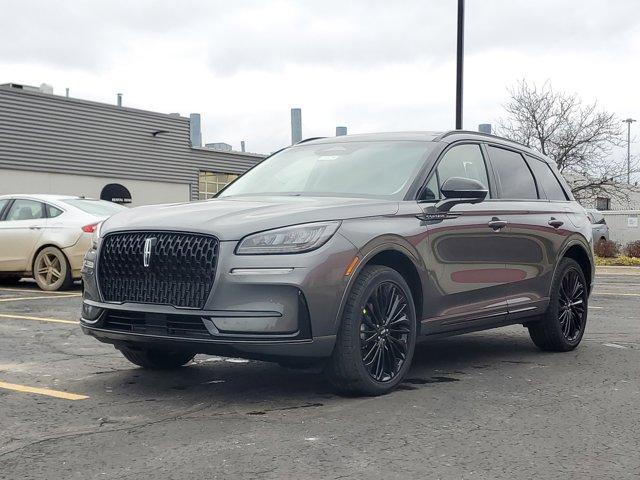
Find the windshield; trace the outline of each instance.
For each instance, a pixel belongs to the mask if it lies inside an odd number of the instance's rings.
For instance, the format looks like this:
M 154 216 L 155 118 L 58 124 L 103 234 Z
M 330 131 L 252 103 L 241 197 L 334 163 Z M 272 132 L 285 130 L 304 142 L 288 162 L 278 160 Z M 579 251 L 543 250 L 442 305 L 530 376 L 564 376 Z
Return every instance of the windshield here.
M 110 202 L 101 200 L 77 199 L 67 199 L 69 200 L 64 200 L 64 202 L 85 212 L 86 213 L 98 216 L 109 216 L 127 209 L 124 206 Z
M 236 195 L 267 194 L 331 195 L 341 196 L 380 197 L 395 199 L 402 199 L 423 163 L 427 153 L 433 148 L 431 143 L 408 141 L 388 141 L 386 142 L 355 142 L 314 145 L 300 145 L 285 150 L 270 157 L 238 179 L 221 193 L 220 197 Z

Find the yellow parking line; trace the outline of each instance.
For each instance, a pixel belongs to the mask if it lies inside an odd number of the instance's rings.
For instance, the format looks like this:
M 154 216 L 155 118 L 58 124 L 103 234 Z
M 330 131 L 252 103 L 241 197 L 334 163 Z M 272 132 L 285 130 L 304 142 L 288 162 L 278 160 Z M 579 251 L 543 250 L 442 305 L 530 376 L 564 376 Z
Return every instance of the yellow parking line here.
M 73 324 L 75 325 L 79 323 L 78 321 L 75 321 L 59 319 L 43 317 L 37 317 L 20 315 L 12 314 L 0 314 L 0 318 L 27 320 L 41 321 L 55 323 Z
M 27 288 L 9 288 L 1 287 L 0 291 L 4 291 L 27 292 L 31 292 L 44 294 L 59 295 L 69 295 L 70 293 L 63 291 L 46 291 L 37 289 Z
M 25 393 L 31 393 L 69 400 L 82 400 L 90 398 L 85 395 L 76 394 L 60 391 L 43 388 L 26 386 L 22 385 L 7 383 L 0 381 L 0 388 Z
M 27 300 L 46 299 L 50 299 L 53 297 L 49 296 L 34 296 L 30 297 L 21 297 L 13 298 L 15 297 L 0 299 L 0 302 L 24 301 Z M 65 298 L 81 296 L 83 294 L 64 294 L 66 295 L 61 295 L 56 298 Z

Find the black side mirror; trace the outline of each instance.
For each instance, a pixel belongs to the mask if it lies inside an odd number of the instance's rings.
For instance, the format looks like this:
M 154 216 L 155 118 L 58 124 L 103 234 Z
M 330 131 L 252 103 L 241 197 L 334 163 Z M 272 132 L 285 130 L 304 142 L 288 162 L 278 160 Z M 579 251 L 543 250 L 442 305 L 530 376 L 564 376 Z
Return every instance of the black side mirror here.
M 466 203 L 472 204 L 481 202 L 486 198 L 488 191 L 484 185 L 478 181 L 470 178 L 454 177 L 450 177 L 442 184 L 441 191 L 445 199 L 435 205 L 437 211 L 448 212 L 454 205 Z

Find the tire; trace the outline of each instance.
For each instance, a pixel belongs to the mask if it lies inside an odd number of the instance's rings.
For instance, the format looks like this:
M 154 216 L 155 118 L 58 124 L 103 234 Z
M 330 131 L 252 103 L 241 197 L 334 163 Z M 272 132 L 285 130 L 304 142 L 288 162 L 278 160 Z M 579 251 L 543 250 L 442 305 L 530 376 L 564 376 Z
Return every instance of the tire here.
M 48 246 L 39 251 L 34 260 L 33 265 L 33 277 L 41 290 L 49 291 L 68 290 L 73 284 L 73 280 L 70 266 L 66 257 L 62 251 L 56 247 Z
M 189 352 L 179 351 L 173 351 L 154 348 L 135 349 L 127 348 L 121 348 L 120 351 L 124 357 L 132 363 L 145 369 L 158 370 L 164 370 L 177 368 L 183 366 L 189 362 L 194 358 L 195 354 Z
M 396 271 L 388 267 L 372 265 L 364 267 L 355 282 L 348 297 L 342 317 L 333 353 L 325 367 L 325 374 L 330 383 L 342 394 L 376 396 L 389 392 L 401 382 L 409 369 L 415 349 L 417 326 L 415 307 L 409 286 L 403 277 Z M 377 293 L 382 298 L 399 298 L 403 305 L 389 315 L 389 308 L 381 308 L 386 311 L 383 321 L 378 321 L 377 310 L 369 300 Z M 378 375 L 381 360 L 383 371 Z
M 553 280 L 550 301 L 547 310 L 543 315 L 540 321 L 528 325 L 529 334 L 535 345 L 543 351 L 566 352 L 574 349 L 578 346 L 583 336 L 586 327 L 588 308 L 588 287 L 583 271 L 575 260 L 568 258 L 564 258 L 560 261 Z M 578 282 L 578 291 L 574 293 L 570 291 L 574 280 Z

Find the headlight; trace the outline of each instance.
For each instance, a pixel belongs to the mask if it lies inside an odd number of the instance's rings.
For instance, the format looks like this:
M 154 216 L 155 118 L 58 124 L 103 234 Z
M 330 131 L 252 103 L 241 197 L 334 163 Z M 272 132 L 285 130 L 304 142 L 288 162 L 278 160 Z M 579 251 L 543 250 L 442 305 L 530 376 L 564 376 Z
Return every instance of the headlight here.
M 101 234 L 101 230 L 103 223 L 104 222 L 99 222 L 95 227 L 92 234 L 92 248 L 96 250 L 99 244 Z
M 341 221 L 330 221 L 326 222 L 320 222 L 297 225 L 258 233 L 247 236 L 240 242 L 236 250 L 236 254 L 242 255 L 263 254 L 277 254 L 298 253 L 307 252 L 318 248 L 328 241 L 337 230 L 340 225 Z

